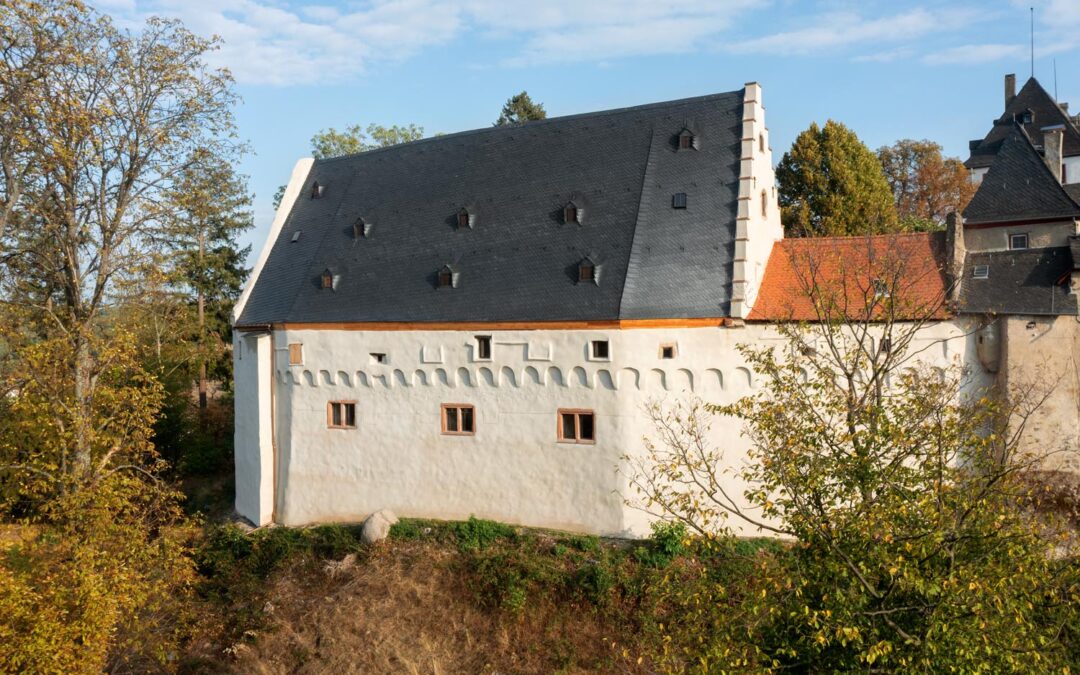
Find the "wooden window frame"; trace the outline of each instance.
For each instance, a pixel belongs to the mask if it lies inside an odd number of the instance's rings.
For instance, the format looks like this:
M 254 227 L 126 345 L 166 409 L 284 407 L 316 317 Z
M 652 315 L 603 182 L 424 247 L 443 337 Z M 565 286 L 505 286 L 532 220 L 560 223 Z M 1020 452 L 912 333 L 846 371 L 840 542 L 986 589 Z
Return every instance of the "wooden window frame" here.
M 557 414 L 556 420 L 557 426 L 557 439 L 559 443 L 595 445 L 597 433 L 595 410 L 590 409 L 566 408 L 559 408 Z M 581 416 L 586 414 L 592 416 L 593 426 L 592 439 L 581 439 Z M 566 438 L 563 433 L 563 415 L 574 415 L 575 438 Z
M 289 343 L 288 348 L 289 366 L 296 366 L 303 365 L 303 343 Z
M 356 407 L 358 402 L 355 400 L 334 400 L 327 402 L 327 427 L 330 429 L 351 430 L 357 428 L 357 420 Z M 349 425 L 344 423 L 346 416 L 342 407 L 342 414 L 343 424 L 337 426 L 333 422 L 333 408 L 336 404 L 342 406 L 349 405 L 353 405 L 353 424 Z
M 693 149 L 693 143 L 694 139 L 693 135 L 689 133 L 684 132 L 680 133 L 678 146 L 680 150 L 686 150 Z
M 453 271 L 444 268 L 439 270 L 437 278 L 437 283 L 439 288 L 453 288 Z
M 463 403 L 445 403 L 440 405 L 440 426 L 442 435 L 461 436 L 472 436 L 476 435 L 477 421 L 476 405 Z M 469 432 L 460 430 L 461 425 L 460 410 L 468 408 L 472 411 L 472 428 Z M 459 431 L 452 431 L 448 429 L 447 418 L 447 411 L 451 409 L 458 410 L 459 417 L 458 421 Z
M 676 343 L 661 343 L 659 347 L 659 358 L 663 360 L 670 360 L 676 358 L 678 355 L 678 349 Z M 668 357 L 664 356 L 664 349 L 671 349 L 672 356 Z
M 578 270 L 578 281 L 582 283 L 596 282 L 596 265 L 590 261 L 583 261 L 579 263 Z M 586 270 L 588 270 L 588 274 L 586 276 Z
M 475 335 L 476 352 L 474 361 L 491 361 L 493 358 L 493 349 L 492 336 L 488 335 Z M 485 347 L 487 353 L 484 355 Z
M 568 203 L 563 207 L 563 213 L 564 223 L 568 224 L 571 223 L 580 223 L 579 214 L 579 209 L 576 204 Z

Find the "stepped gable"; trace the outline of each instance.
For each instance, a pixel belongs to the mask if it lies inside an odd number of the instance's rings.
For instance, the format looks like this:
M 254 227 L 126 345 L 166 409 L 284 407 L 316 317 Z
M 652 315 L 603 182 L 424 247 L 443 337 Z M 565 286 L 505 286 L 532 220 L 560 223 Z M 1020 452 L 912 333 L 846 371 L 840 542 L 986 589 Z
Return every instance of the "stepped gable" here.
M 776 243 L 770 256 L 760 291 L 748 319 L 754 321 L 819 321 L 827 314 L 835 318 L 844 315 L 853 320 L 882 319 L 885 311 L 892 311 L 896 319 L 944 318 L 948 316 L 944 303 L 947 287 L 945 271 L 945 232 L 930 232 L 844 237 L 789 238 Z M 888 293 L 891 301 L 885 302 L 876 294 Z M 828 312 L 820 311 L 818 307 L 828 307 Z
M 965 225 L 970 225 L 1070 218 L 1080 216 L 1080 206 L 1052 173 L 1020 125 L 1013 124 L 1008 135 L 1002 142 L 996 161 L 983 178 L 978 190 L 964 210 Z
M 992 166 L 1004 140 L 1008 137 L 1016 119 L 1022 119 L 1025 111 L 1032 111 L 1032 122 L 1023 125 L 1025 130 L 1035 145 L 1042 147 L 1042 128 L 1057 125 L 1064 125 L 1063 144 L 1063 156 L 1071 156 L 1080 155 L 1080 133 L 1073 121 L 1059 106 L 1052 97 L 1033 76 L 1025 84 L 1020 91 L 1007 105 L 1003 115 L 996 120 L 987 135 L 979 142 L 973 141 L 969 159 L 964 163 L 969 169 L 984 168 Z
M 739 91 L 452 134 L 343 157 L 316 161 L 272 248 L 238 320 L 240 327 L 275 323 L 581 321 L 632 318 L 710 318 L 730 315 L 744 92 Z M 589 279 L 582 279 L 585 260 L 592 266 Z M 686 195 L 682 207 L 675 207 L 676 194 Z M 679 138 L 691 134 L 689 148 Z M 314 181 L 322 192 L 313 199 Z

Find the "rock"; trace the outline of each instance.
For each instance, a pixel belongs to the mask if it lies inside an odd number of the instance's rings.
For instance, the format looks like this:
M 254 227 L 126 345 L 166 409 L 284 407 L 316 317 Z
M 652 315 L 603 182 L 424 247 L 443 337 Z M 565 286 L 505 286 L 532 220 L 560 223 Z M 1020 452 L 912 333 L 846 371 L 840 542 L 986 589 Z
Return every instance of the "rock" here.
M 388 536 L 391 525 L 398 522 L 397 517 L 389 510 L 383 509 L 369 516 L 364 522 L 361 533 L 361 541 L 365 544 L 373 544 L 384 539 Z

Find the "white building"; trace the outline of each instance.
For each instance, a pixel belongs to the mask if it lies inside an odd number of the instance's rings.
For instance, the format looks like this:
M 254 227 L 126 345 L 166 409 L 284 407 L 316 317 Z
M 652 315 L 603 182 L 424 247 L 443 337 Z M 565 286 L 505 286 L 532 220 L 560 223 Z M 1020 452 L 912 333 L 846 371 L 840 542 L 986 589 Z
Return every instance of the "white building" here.
M 718 404 L 735 400 L 759 385 L 735 347 L 778 339 L 771 322 L 790 310 L 792 252 L 816 246 L 845 255 L 844 240 L 814 240 L 774 246 L 782 237 L 761 87 L 752 83 L 735 92 L 449 135 L 335 159 L 298 161 L 262 253 L 235 311 L 237 511 L 258 525 L 356 521 L 383 507 L 405 516 L 453 519 L 474 515 L 514 523 L 622 536 L 646 535 L 649 519 L 623 502 L 629 494 L 623 457 L 642 452 L 642 437 L 653 432 L 642 408 L 648 400 L 696 395 Z M 899 251 L 915 261 L 917 293 L 945 293 L 967 269 L 961 228 L 948 249 L 944 233 L 881 238 L 870 248 Z M 977 345 L 992 309 L 947 316 L 921 333 L 926 358 L 936 364 L 973 363 L 989 384 L 993 370 L 979 365 Z M 746 448 L 737 426 L 719 421 L 711 430 L 735 470 Z

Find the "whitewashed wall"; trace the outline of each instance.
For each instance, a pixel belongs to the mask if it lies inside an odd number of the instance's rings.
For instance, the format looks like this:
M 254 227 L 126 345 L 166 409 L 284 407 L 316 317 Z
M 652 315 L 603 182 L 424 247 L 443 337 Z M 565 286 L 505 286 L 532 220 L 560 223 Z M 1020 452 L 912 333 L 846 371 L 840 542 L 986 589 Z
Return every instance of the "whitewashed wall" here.
M 782 344 L 773 329 L 762 324 L 743 327 L 573 331 L 553 330 L 477 332 L 407 331 L 278 330 L 273 333 L 274 348 L 277 485 L 276 521 L 287 525 L 360 520 L 377 509 L 389 508 L 404 516 L 456 519 L 474 515 L 506 522 L 617 536 L 647 535 L 648 517 L 624 504 L 627 486 L 620 457 L 642 451 L 642 437 L 653 432 L 642 407 L 652 398 L 671 401 L 695 395 L 713 403 L 730 403 L 760 386 L 735 349 L 739 343 Z M 255 369 L 237 364 L 237 510 L 252 521 L 264 522 L 263 501 L 268 484 L 251 476 L 253 457 L 269 460 L 258 440 L 267 434 L 252 432 L 257 409 L 239 402 L 268 381 L 251 382 Z M 917 347 L 929 346 L 919 357 L 942 367 L 958 362 L 975 363 L 973 338 L 963 322 L 948 322 L 925 329 Z M 557 409 L 584 408 L 596 410 L 596 444 L 579 445 L 556 442 Z M 466 403 L 477 406 L 475 436 L 441 435 L 440 404 Z M 734 421 L 718 419 L 713 427 L 713 440 L 724 449 L 731 469 L 738 470 L 747 447 Z M 330 400 L 357 400 L 358 428 L 351 430 L 327 429 L 326 406 Z M 478 362 L 473 351 L 475 334 L 493 335 L 493 359 Z M 610 341 L 610 361 L 591 361 L 587 347 L 594 338 Z M 289 366 L 287 344 L 303 343 L 304 365 Z M 677 343 L 676 358 L 661 360 L 660 345 Z M 388 354 L 387 364 L 371 363 L 372 352 Z M 253 501 L 248 487 L 258 484 L 263 492 Z M 275 473 L 259 465 L 260 477 Z M 730 487 L 738 494 L 742 491 L 733 477 Z

